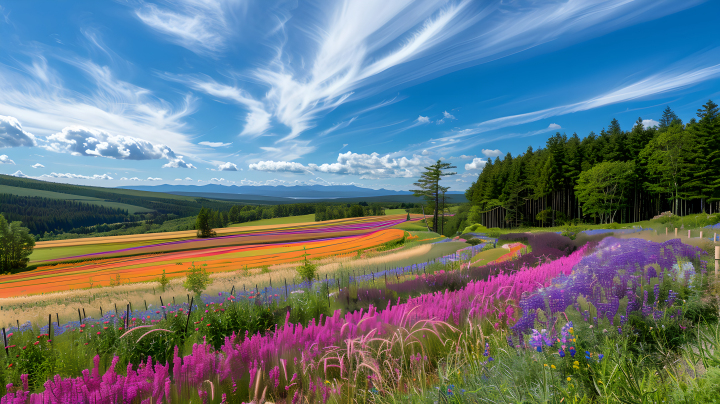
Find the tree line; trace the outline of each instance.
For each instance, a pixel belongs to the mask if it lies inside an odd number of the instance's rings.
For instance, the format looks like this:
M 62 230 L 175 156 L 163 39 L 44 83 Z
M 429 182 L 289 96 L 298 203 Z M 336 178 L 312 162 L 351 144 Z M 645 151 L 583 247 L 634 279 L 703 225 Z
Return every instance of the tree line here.
M 668 106 L 664 111 L 658 125 L 646 128 L 640 117 L 629 131 L 623 131 L 616 118 L 597 135 L 593 132 L 581 139 L 575 132 L 571 137 L 557 133 L 548 139 L 545 147 L 535 150 L 530 146 L 525 153 L 514 157 L 509 153 L 503 158 L 490 159 L 466 193 L 472 207 L 467 220 L 490 227 L 544 226 L 568 222 L 623 223 L 647 220 L 665 211 L 680 215 L 704 212 L 715 213 L 720 210 L 720 117 L 717 104 L 709 100 L 697 112 L 697 116 L 685 123 Z
M 81 196 L 85 196 L 142 207 L 155 211 L 159 214 L 172 214 L 182 217 L 196 216 L 202 207 L 217 209 L 229 209 L 232 203 L 227 201 L 212 200 L 203 198 L 192 199 L 170 195 L 164 197 L 160 194 L 153 195 L 133 190 L 119 190 L 75 185 L 42 181 L 5 175 L 0 175 L 0 185 L 5 185 L 23 188 L 49 191 Z
M 116 223 L 134 219 L 133 215 L 129 215 L 127 210 L 108 207 L 71 200 L 52 199 L 41 197 L 30 197 L 5 194 L 0 194 L 0 210 L 9 221 L 18 221 L 28 228 L 32 234 L 43 234 L 47 232 L 64 232 L 75 228 L 91 226 L 104 223 Z
M 379 204 L 373 204 L 369 205 L 365 202 L 361 202 L 357 204 L 321 205 L 317 206 L 315 212 L 315 221 L 323 221 L 347 218 L 370 216 L 379 216 L 385 214 L 383 206 Z

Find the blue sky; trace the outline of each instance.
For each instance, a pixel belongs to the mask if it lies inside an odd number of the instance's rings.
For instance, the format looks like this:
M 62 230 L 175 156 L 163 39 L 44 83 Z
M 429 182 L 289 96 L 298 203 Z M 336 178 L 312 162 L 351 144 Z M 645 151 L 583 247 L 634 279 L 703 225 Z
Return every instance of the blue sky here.
M 616 119 L 628 130 L 640 116 L 651 126 L 668 104 L 687 122 L 704 101 L 720 98 L 720 52 L 718 46 L 720 2 L 696 0 L 435 1 L 375 0 L 354 1 L 181 0 L 173 2 L 128 1 L 106 2 L 6 2 L 0 9 L 0 171 L 47 180 L 99 186 L 177 184 L 356 184 L 370 188 L 409 189 L 423 167 L 442 157 L 457 166 L 458 175 L 447 181 L 453 191 L 467 188 L 489 157 L 540 147 L 555 132 L 584 136 Z

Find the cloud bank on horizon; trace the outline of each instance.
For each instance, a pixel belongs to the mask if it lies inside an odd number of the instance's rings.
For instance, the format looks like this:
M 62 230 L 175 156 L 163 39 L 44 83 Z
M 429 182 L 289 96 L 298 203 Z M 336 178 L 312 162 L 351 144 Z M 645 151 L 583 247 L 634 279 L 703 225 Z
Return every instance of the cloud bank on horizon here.
M 461 170 L 451 181 L 453 190 L 465 190 L 489 160 L 543 146 L 547 137 L 557 132 L 586 136 L 616 118 L 628 128 L 641 116 L 646 127 L 657 125 L 661 110 L 668 104 L 681 116 L 691 116 L 697 106 L 720 91 L 720 51 L 712 40 L 720 30 L 710 17 L 720 12 L 719 3 L 700 0 L 575 0 L 553 1 L 387 0 L 301 2 L 233 0 L 180 0 L 172 7 L 161 1 L 140 0 L 132 2 L 49 3 L 39 12 L 25 1 L 4 5 L 0 29 L 0 107 L 0 173 L 56 181 L 113 186 L 137 183 L 212 183 L 254 185 L 323 184 L 356 184 L 372 188 L 409 189 L 423 168 L 438 159 L 452 160 Z

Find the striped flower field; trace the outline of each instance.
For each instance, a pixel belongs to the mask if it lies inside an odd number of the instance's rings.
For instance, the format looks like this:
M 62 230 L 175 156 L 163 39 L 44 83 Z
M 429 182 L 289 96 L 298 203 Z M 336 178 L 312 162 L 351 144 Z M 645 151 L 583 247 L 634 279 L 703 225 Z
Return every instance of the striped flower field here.
M 208 272 L 236 271 L 245 268 L 254 268 L 299 261 L 306 250 L 311 258 L 336 257 L 355 253 L 359 250 L 377 246 L 400 239 L 404 236 L 404 231 L 397 229 L 387 229 L 403 220 L 376 220 L 297 229 L 290 225 L 284 229 L 227 236 L 201 241 L 209 245 L 203 248 L 184 249 L 160 253 L 152 247 L 187 246 L 197 240 L 176 241 L 145 247 L 111 251 L 123 255 L 105 259 L 105 254 L 90 254 L 68 257 L 77 261 L 41 266 L 34 270 L 4 277 L 0 282 L 0 297 L 9 297 L 27 294 L 37 294 L 100 286 L 109 286 L 118 274 L 124 281 L 139 282 L 152 280 L 160 276 L 164 270 L 169 278 L 184 276 L 187 266 L 194 261 L 203 261 Z M 255 241 L 253 243 L 227 246 L 223 244 L 230 238 Z M 296 235 L 310 236 L 311 240 L 295 240 Z M 212 247 L 213 241 L 220 245 Z
M 83 260 L 93 258 L 105 258 L 154 253 L 161 253 L 241 245 L 279 243 L 310 240 L 325 238 L 368 234 L 377 230 L 389 228 L 405 221 L 407 216 L 401 215 L 380 216 L 342 219 L 330 221 L 258 226 L 235 227 L 216 229 L 217 237 L 209 239 L 198 239 L 194 231 L 190 231 L 76 239 L 38 242 L 30 262 L 39 265 L 72 260 Z

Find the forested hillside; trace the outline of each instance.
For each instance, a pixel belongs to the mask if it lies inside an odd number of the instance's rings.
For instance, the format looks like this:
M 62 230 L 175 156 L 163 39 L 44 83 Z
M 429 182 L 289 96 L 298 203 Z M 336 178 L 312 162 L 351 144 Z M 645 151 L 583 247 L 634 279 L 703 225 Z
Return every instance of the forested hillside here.
M 640 117 L 631 130 L 624 132 L 615 118 L 599 135 L 592 133 L 581 139 L 576 133 L 569 137 L 558 133 L 547 141 L 546 147 L 534 151 L 530 146 L 525 153 L 514 157 L 508 154 L 502 159 L 489 160 L 477 179 L 466 192 L 466 196 L 473 206 L 470 215 L 473 220 L 489 227 L 544 226 L 560 224 L 568 221 L 596 223 L 618 222 L 623 223 L 646 220 L 665 211 L 683 215 L 702 212 L 715 213 L 720 207 L 720 118 L 716 103 L 709 101 L 697 111 L 697 117 L 684 124 L 670 108 L 666 108 L 657 127 L 645 128 Z
M 90 226 L 106 223 L 114 223 L 137 220 L 145 215 L 140 216 L 130 215 L 124 210 L 89 204 L 81 202 L 35 197 L 24 197 L 6 194 L 0 194 L 0 210 L 9 222 L 18 221 L 22 222 L 24 226 L 28 228 L 32 234 L 40 234 L 53 231 L 68 231 L 77 227 Z
M 195 216 L 202 207 L 224 210 L 228 210 L 232 206 L 229 202 L 159 193 L 121 189 L 90 187 L 42 181 L 5 175 L 0 175 L 0 184 L 23 188 L 43 190 L 81 196 L 86 196 L 138 206 L 153 210 L 161 214 L 172 214 L 182 217 Z

